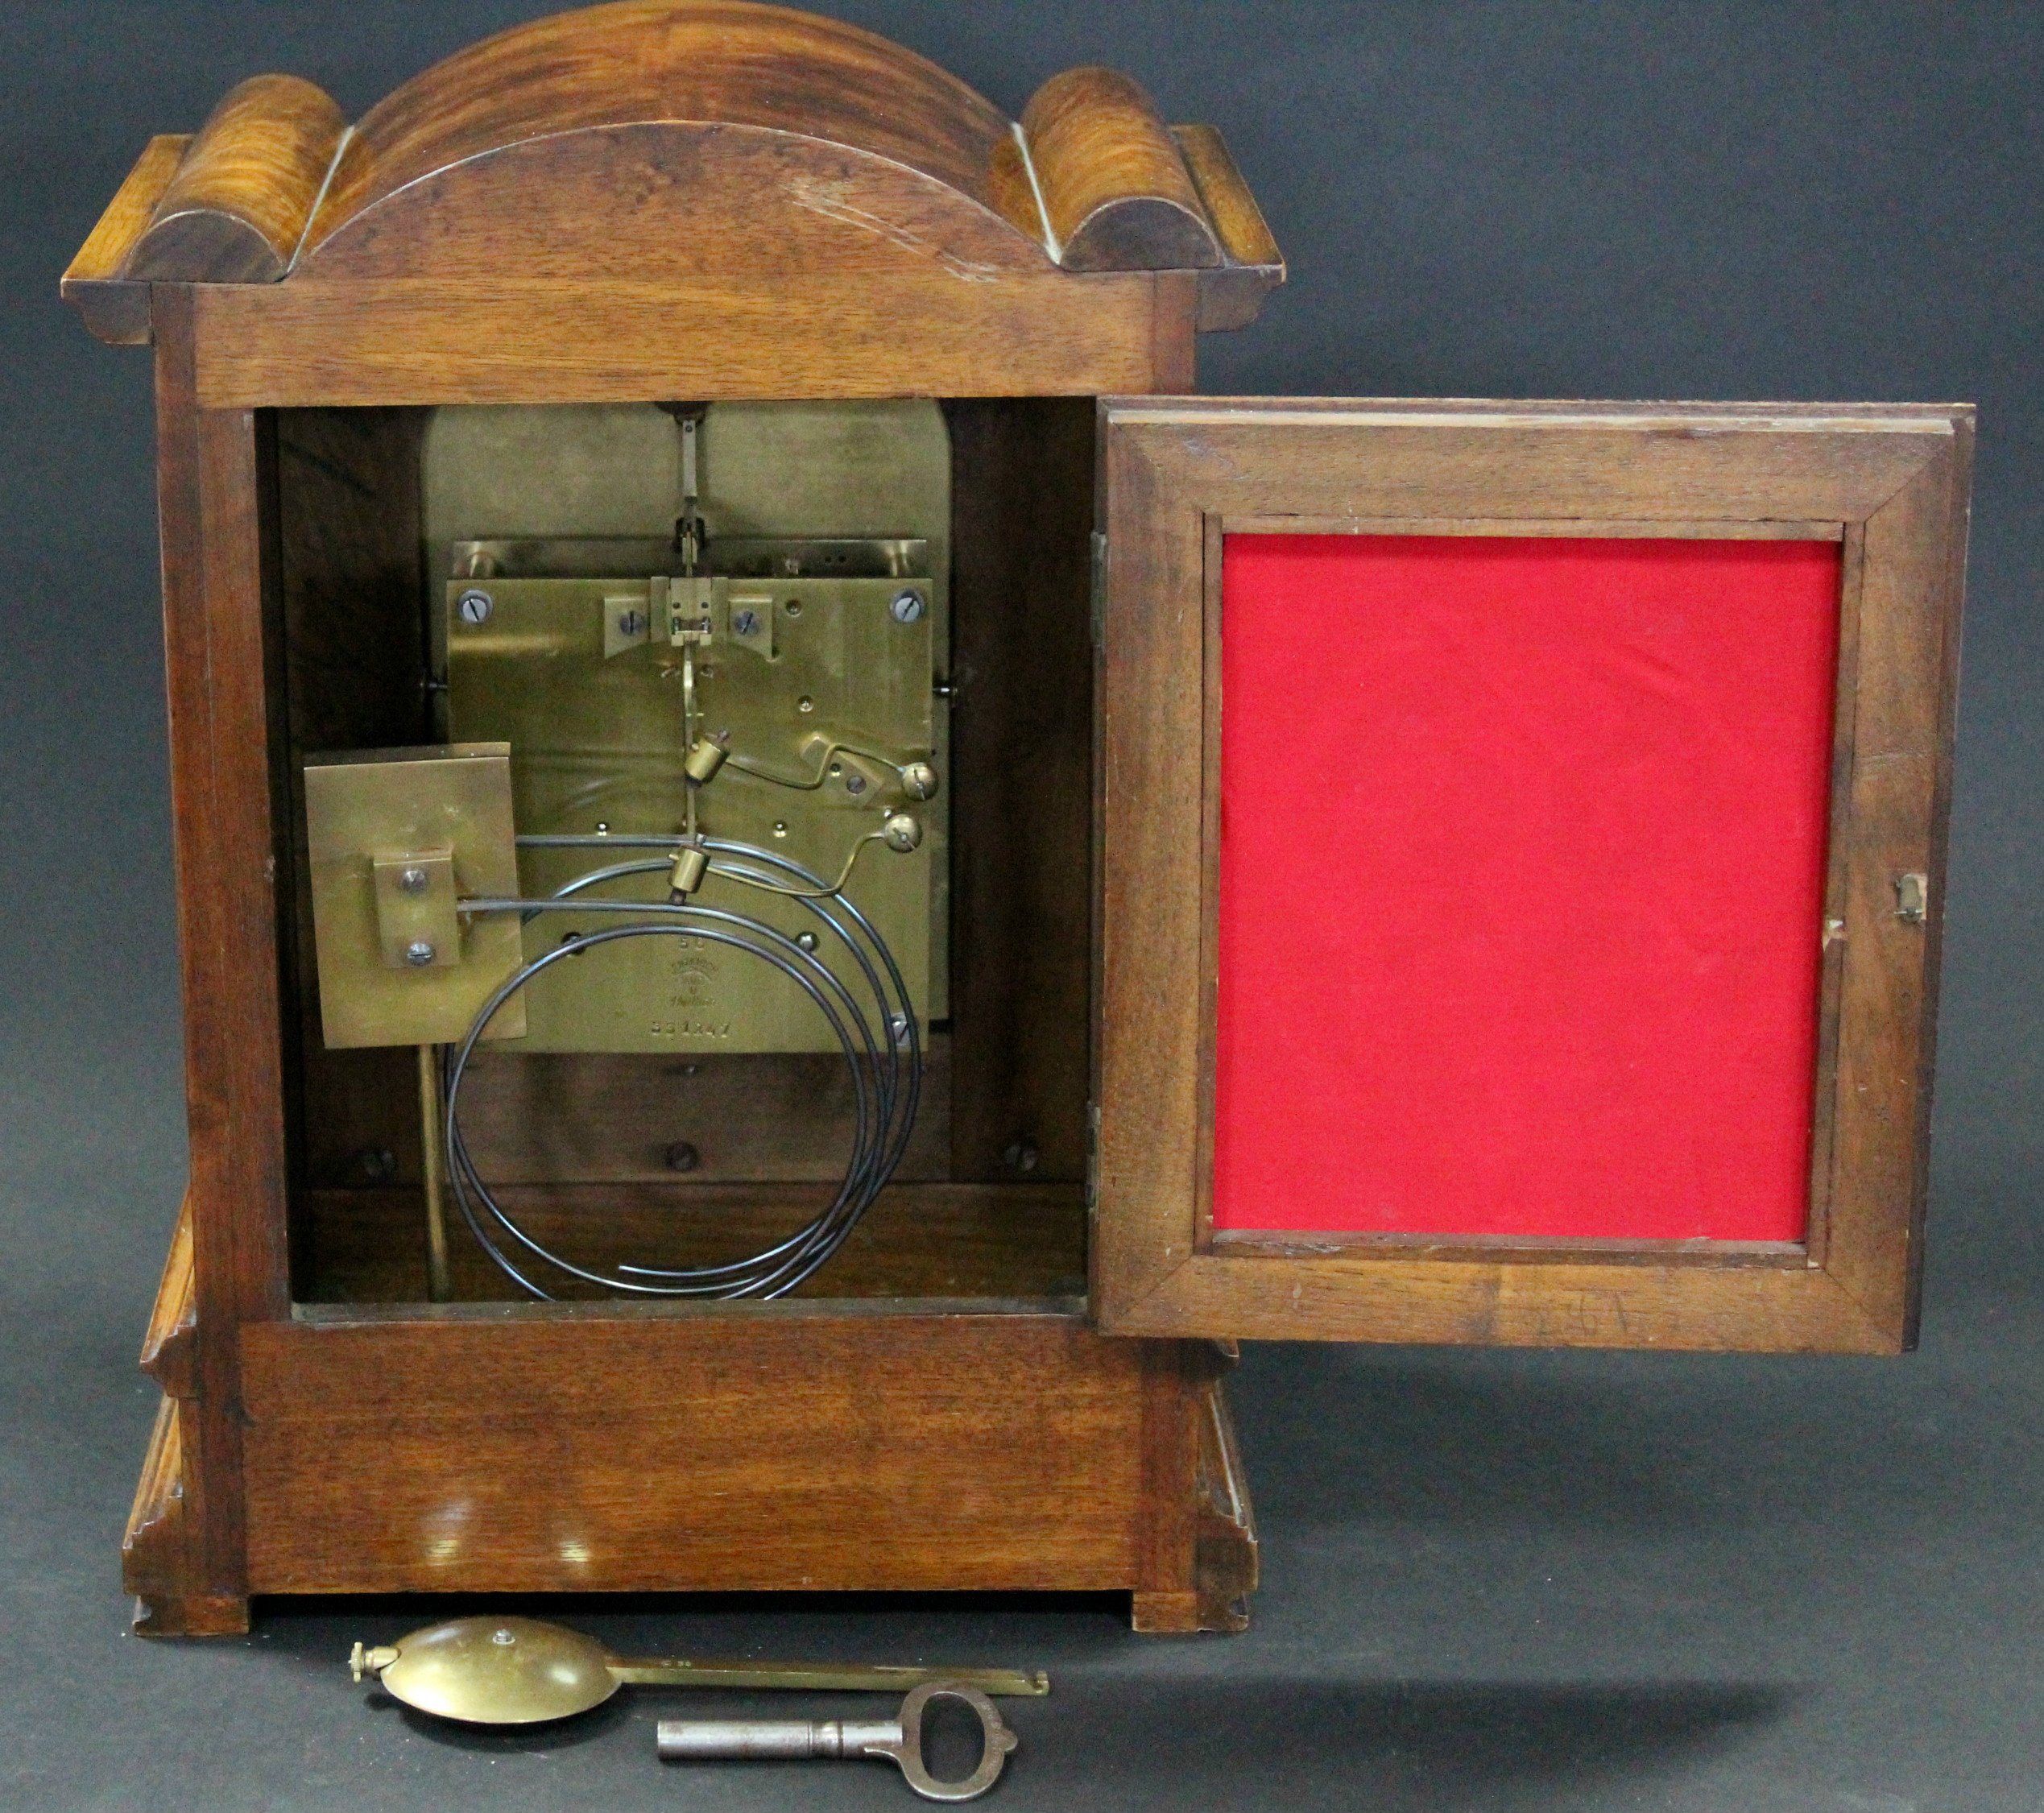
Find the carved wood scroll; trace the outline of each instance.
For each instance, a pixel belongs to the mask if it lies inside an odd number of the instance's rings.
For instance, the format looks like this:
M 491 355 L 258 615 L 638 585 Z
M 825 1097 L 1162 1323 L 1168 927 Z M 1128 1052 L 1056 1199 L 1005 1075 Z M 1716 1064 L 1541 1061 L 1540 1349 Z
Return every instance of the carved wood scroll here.
M 337 105 L 315 85 L 293 77 L 267 74 L 242 81 L 221 101 L 190 143 L 121 273 L 130 279 L 272 283 L 286 275 L 346 127 Z
M 1036 167 L 1056 256 L 1065 268 L 1075 270 L 1207 268 L 1223 263 L 1217 236 L 1179 149 L 1146 93 L 1129 77 L 1104 68 L 1088 67 L 1069 70 L 1045 83 L 1025 109 L 1021 130 Z
M 1029 275 L 1172 271 L 1198 272 L 1201 327 L 1242 325 L 1285 275 L 1281 259 L 1219 135 L 1209 127 L 1168 127 L 1137 84 L 1111 70 L 1084 67 L 1052 78 L 1014 122 L 966 85 L 902 47 L 844 23 L 744 0 L 624 0 L 523 24 L 468 48 L 401 86 L 350 128 L 335 103 L 312 84 L 289 76 L 256 77 L 233 89 L 189 141 L 156 140 L 66 277 L 65 293 L 110 341 L 147 337 L 147 283 L 341 284 L 494 273 L 500 279 L 675 279 L 712 275 L 932 272 L 972 284 Z

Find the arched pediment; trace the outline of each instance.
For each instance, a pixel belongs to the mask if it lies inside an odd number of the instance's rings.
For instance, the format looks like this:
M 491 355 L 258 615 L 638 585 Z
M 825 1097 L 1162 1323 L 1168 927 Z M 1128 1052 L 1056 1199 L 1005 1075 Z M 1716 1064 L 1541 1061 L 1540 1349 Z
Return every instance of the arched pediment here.
M 975 282 L 1082 273 L 1185 271 L 1198 273 L 1202 326 L 1240 325 L 1283 275 L 1281 262 L 1218 135 L 1205 126 L 1167 126 L 1137 83 L 1111 70 L 1082 67 L 1051 78 L 1016 121 L 929 60 L 858 27 L 750 0 L 621 0 L 522 24 L 464 49 L 404 83 L 352 126 L 320 89 L 293 76 L 258 76 L 231 91 L 192 139 L 152 145 L 153 190 L 141 189 L 142 165 L 115 208 L 128 228 L 122 243 L 109 230 L 97 269 L 75 268 L 68 293 L 109 321 L 147 317 L 147 299 L 116 289 L 155 282 L 328 284 L 413 279 L 665 279 L 904 273 Z
M 529 273 L 554 267 L 583 272 L 710 270 L 743 263 L 785 272 L 819 259 L 891 265 L 930 257 L 969 268 L 1041 268 L 1049 262 L 1039 211 L 1012 124 L 989 101 L 925 59 L 851 25 L 744 0 L 627 0 L 524 24 L 467 48 L 400 87 L 364 117 L 341 149 L 299 255 L 306 274 L 421 275 L 479 250 L 478 237 Z

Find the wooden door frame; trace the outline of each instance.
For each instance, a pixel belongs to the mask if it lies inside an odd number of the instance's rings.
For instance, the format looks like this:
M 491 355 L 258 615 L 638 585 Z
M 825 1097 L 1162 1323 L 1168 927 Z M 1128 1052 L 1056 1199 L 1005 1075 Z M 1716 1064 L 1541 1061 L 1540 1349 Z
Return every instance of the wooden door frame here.
M 1967 406 L 1411 402 L 1147 398 L 1102 399 L 1096 805 L 1099 846 L 1093 1303 L 1100 1327 L 1116 1334 L 1893 1352 L 1914 1342 L 1973 412 Z M 1210 1224 L 1219 847 L 1220 576 L 1223 536 L 1231 532 L 1543 534 L 1838 539 L 1843 564 L 1810 1230 L 1795 1246 L 1571 1240 L 1475 1242 L 1318 1234 L 1215 1232 Z M 1898 912 L 1897 883 L 1910 874 L 1929 877 L 1922 918 Z

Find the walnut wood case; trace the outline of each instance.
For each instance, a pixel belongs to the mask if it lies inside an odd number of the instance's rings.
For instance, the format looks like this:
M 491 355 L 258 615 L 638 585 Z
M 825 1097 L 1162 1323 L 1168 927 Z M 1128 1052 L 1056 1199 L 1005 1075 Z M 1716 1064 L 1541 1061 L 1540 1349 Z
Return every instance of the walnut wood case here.
M 664 1589 L 1115 1590 L 1147 1629 L 1239 1629 L 1256 1576 L 1255 1532 L 1219 1381 L 1239 1335 L 1895 1350 L 1910 1339 L 1922 1181 L 1969 416 L 1951 410 L 1227 403 L 1191 399 L 1196 333 L 1248 323 L 1285 267 L 1218 134 L 1167 124 L 1127 77 L 1078 68 L 1049 81 L 1016 122 L 912 53 L 838 23 L 734 0 L 629 1 L 517 27 L 428 70 L 351 125 L 316 87 L 284 76 L 242 84 L 192 137 L 152 139 L 63 282 L 100 338 L 154 347 L 192 1174 L 143 1361 L 165 1393 L 125 1547 L 143 1632 L 234 1631 L 259 1593 Z M 432 407 L 896 397 L 942 399 L 952 439 L 956 667 L 953 1010 L 933 1128 L 839 1258 L 791 1302 L 702 1305 L 515 1302 L 475 1250 L 455 1252 L 456 1302 L 424 1302 L 416 1095 L 391 1053 L 323 1051 L 316 1033 L 296 790 L 304 752 L 428 741 L 420 684 L 420 453 Z M 1830 900 L 1847 930 L 1824 969 L 1822 1103 L 1809 1240 L 1794 1253 L 1388 1247 L 1215 1236 L 1210 1225 L 1219 569 L 1225 536 L 1286 532 L 1749 536 L 1791 518 L 1842 540 L 1847 569 Z M 515 1093 L 491 1111 L 532 1213 L 670 1231 L 694 1255 L 782 1226 L 792 1198 L 771 1181 L 680 1185 L 631 1164 L 565 1175 L 528 1144 Z M 544 1082 L 631 1148 L 657 1109 L 599 1060 L 568 1061 Z M 761 1141 L 795 1137 L 755 1077 L 717 1099 Z M 1928 876 L 1927 913 L 1897 921 L 1890 884 L 1905 870 Z

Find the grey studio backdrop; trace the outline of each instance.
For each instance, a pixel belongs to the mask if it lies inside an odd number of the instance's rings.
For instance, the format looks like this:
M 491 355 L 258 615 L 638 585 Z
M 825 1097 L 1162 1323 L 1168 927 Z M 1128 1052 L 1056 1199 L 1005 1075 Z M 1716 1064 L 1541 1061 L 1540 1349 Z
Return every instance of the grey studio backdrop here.
M 839 0 L 833 10 L 922 52 L 1013 111 L 1054 70 L 1098 60 L 1136 73 L 1171 117 L 1223 129 L 1293 267 L 1259 326 L 1202 342 L 1201 386 L 1212 393 L 1977 400 L 1981 409 L 1922 1351 L 1898 1361 L 1267 1347 L 1247 1354 L 1235 1398 L 1264 1530 L 1266 1582 L 1244 1637 L 1138 1639 L 1107 1601 L 586 1603 L 575 1613 L 617 1647 L 1032 1662 L 1053 1671 L 1054 1696 L 1012 1708 L 1024 1746 L 994 1805 L 1968 1813 L 2044 1807 L 2044 1306 L 2037 1178 L 2044 652 L 2039 595 L 2044 11 L 2034 6 L 981 4 Z M 652 1694 L 538 1738 L 447 1735 L 349 1686 L 347 1643 L 401 1632 L 416 1606 L 270 1606 L 246 1641 L 151 1645 L 127 1636 L 116 1551 L 156 1395 L 133 1366 L 184 1171 L 147 354 L 99 347 L 57 302 L 56 278 L 150 132 L 192 130 L 234 81 L 273 68 L 313 78 L 355 117 L 402 79 L 479 35 L 548 9 L 527 0 L 10 4 L 1 18 L 6 286 L 4 640 L 0 640 L 0 1284 L 6 1405 L 0 1460 L 0 1804 L 36 1808 L 905 1807 L 906 1789 L 882 1764 L 656 1765 Z

